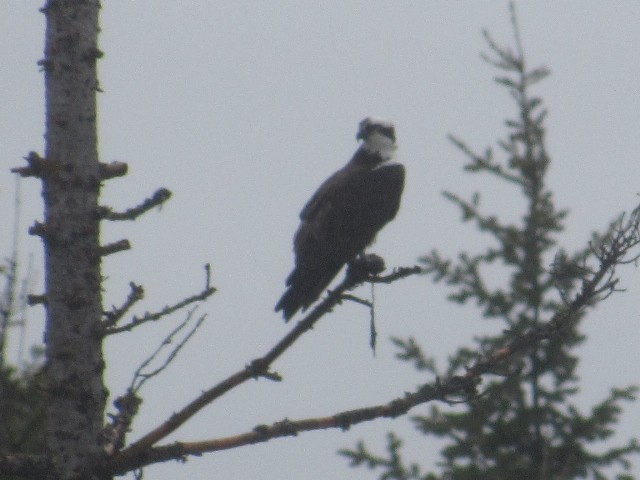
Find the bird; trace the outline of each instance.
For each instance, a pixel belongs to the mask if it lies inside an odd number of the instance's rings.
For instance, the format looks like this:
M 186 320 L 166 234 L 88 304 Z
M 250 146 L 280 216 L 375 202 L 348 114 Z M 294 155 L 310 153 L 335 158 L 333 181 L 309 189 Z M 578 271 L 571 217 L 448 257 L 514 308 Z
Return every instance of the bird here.
M 361 143 L 349 162 L 323 182 L 305 205 L 300 214 L 300 224 L 294 236 L 293 247 L 295 258 L 295 267 L 286 280 L 286 290 L 274 308 L 276 312 L 281 311 L 286 322 L 302 308 L 302 312 L 315 302 L 345 264 L 351 262 L 373 242 L 378 232 L 389 222 L 394 219 L 399 209 L 405 178 L 405 167 L 395 159 L 396 143 L 395 128 L 392 122 L 376 117 L 367 117 L 360 122 L 356 137 Z

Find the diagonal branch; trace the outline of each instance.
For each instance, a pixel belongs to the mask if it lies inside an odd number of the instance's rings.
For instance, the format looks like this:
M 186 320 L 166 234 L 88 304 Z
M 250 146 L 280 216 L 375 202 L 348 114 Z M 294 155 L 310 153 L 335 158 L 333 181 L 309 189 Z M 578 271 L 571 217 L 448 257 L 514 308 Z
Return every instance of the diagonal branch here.
M 281 355 L 303 334 L 312 328 L 316 322 L 337 305 L 342 302 L 344 293 L 352 289 L 364 281 L 383 282 L 388 283 L 415 273 L 419 273 L 421 269 L 416 267 L 407 269 L 399 269 L 387 276 L 365 277 L 349 275 L 333 290 L 304 318 L 298 322 L 290 332 L 286 335 L 262 357 L 255 359 L 243 368 L 203 393 L 182 409 L 174 414 L 163 423 L 123 450 L 113 457 L 111 463 L 113 471 L 129 470 L 134 468 L 140 457 L 145 455 L 151 446 L 177 429 L 200 410 L 232 389 L 252 378 L 263 377 L 278 381 L 282 378 L 277 373 L 269 371 L 271 364 Z
M 189 456 L 263 442 L 276 438 L 296 435 L 300 432 L 331 428 L 347 429 L 359 423 L 385 417 L 393 418 L 405 414 L 415 406 L 435 400 L 444 402 L 467 401 L 478 395 L 477 388 L 484 375 L 504 371 L 505 364 L 517 355 L 525 354 L 541 342 L 560 335 L 566 328 L 579 319 L 582 310 L 592 304 L 597 296 L 615 288 L 616 283 L 610 275 L 615 266 L 638 258 L 637 254 L 629 257 L 632 249 L 640 244 L 640 235 L 637 218 L 619 228 L 597 252 L 600 268 L 589 278 L 584 280 L 581 289 L 570 304 L 555 313 L 548 322 L 531 328 L 520 336 L 506 331 L 504 346 L 484 354 L 479 354 L 476 360 L 463 375 L 456 375 L 424 385 L 414 391 L 384 404 L 337 413 L 331 416 L 293 421 L 287 419 L 270 425 L 259 425 L 251 431 L 234 436 L 189 443 L 178 442 L 173 444 L 152 448 L 153 444 L 173 431 L 200 408 L 232 388 L 255 375 L 263 375 L 274 360 L 305 331 L 312 327 L 319 318 L 341 301 L 345 292 L 357 284 L 348 277 L 334 290 L 276 346 L 268 353 L 204 394 L 182 411 L 174 415 L 160 427 L 114 457 L 107 467 L 110 473 L 120 474 L 151 464 L 171 460 L 183 461 Z
M 266 441 L 273 438 L 295 434 L 300 431 L 328 428 L 347 428 L 354 424 L 380 417 L 402 415 L 416 405 L 434 400 L 447 401 L 455 394 L 466 401 L 477 394 L 476 389 L 483 375 L 503 371 L 505 363 L 516 355 L 525 353 L 543 341 L 562 334 L 563 330 L 579 319 L 581 310 L 591 305 L 600 294 L 615 291 L 616 282 L 611 275 L 616 266 L 638 259 L 638 255 L 633 255 L 633 249 L 640 244 L 640 213 L 634 212 L 626 223 L 620 222 L 594 251 L 599 262 L 599 268 L 590 277 L 583 280 L 582 287 L 571 303 L 556 312 L 548 322 L 531 328 L 523 334 L 506 333 L 504 346 L 483 354 L 478 354 L 477 360 L 467 369 L 464 375 L 454 375 L 442 382 L 438 379 L 433 383 L 424 385 L 416 391 L 394 400 L 384 405 L 340 413 L 327 418 L 279 422 L 270 426 L 260 426 L 252 431 L 238 436 L 187 444 L 181 443 L 155 448 L 151 447 L 176 429 L 203 407 L 222 395 L 250 378 L 261 376 L 278 379 L 278 375 L 269 372 L 270 365 L 277 358 L 320 318 L 340 302 L 346 292 L 367 279 L 360 276 L 356 278 L 349 275 L 288 334 L 264 356 L 256 360 L 204 393 L 157 428 L 113 457 L 108 467 L 111 472 L 122 473 L 152 463 L 173 459 L 182 459 L 189 454 L 198 455 L 206 451 L 212 451 Z M 418 268 L 400 271 L 418 273 L 423 270 Z M 385 277 L 377 277 L 376 281 L 384 281 Z

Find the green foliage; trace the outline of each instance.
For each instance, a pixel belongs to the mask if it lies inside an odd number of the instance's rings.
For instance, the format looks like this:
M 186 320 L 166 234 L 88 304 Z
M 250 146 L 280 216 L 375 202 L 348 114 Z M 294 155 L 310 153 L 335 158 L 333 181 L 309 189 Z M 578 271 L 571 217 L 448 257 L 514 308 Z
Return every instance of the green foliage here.
M 604 238 L 610 238 L 621 225 L 615 222 L 605 235 L 594 238 L 589 247 L 572 253 L 557 246 L 557 235 L 562 229 L 568 211 L 556 208 L 552 193 L 545 185 L 545 177 L 550 161 L 544 142 L 546 113 L 540 98 L 530 96 L 529 88 L 549 75 L 544 67 L 529 70 L 526 66 L 514 17 L 516 51 L 500 47 L 484 32 L 492 55 L 483 57 L 501 73 L 495 81 L 507 89 L 517 105 L 518 118 L 506 120 L 507 136 L 498 142 L 501 160 L 489 148 L 479 155 L 456 137 L 451 137 L 452 142 L 467 158 L 466 171 L 475 174 L 485 174 L 512 185 L 526 200 L 526 209 L 519 224 L 505 223 L 497 216 L 482 213 L 480 192 L 467 200 L 449 191 L 443 195 L 460 209 L 463 220 L 493 239 L 493 245 L 480 253 L 461 252 L 456 259 L 445 259 L 436 249 L 421 259 L 432 281 L 445 283 L 450 289 L 449 300 L 461 304 L 474 303 L 480 308 L 483 318 L 505 322 L 506 331 L 500 336 L 478 336 L 476 348 L 461 348 L 452 356 L 445 372 L 439 372 L 414 339 L 394 339 L 399 358 L 420 370 L 447 377 L 458 374 L 480 354 L 500 349 L 506 341 L 543 324 L 567 305 L 593 271 L 588 263 L 598 259 L 597 244 Z M 537 344 L 525 355 L 510 359 L 483 387 L 484 392 L 454 411 L 434 405 L 428 414 L 412 417 L 415 428 L 426 435 L 432 435 L 445 440 L 438 472 L 423 471 L 417 464 L 405 465 L 400 452 L 402 441 L 392 433 L 388 435 L 386 455 L 374 455 L 362 442 L 353 450 L 340 451 L 355 466 L 366 466 L 379 472 L 379 479 L 462 480 L 494 479 L 507 480 L 535 479 L 610 478 L 606 475 L 616 468 L 629 471 L 629 458 L 640 451 L 640 446 L 635 438 L 620 447 L 606 449 L 604 442 L 612 436 L 622 410 L 621 402 L 636 400 L 637 387 L 612 389 L 609 396 L 585 413 L 569 402 L 579 391 L 576 370 L 579 358 L 572 351 L 586 339 L 579 329 L 584 310 L 558 335 Z M 615 280 L 597 298 L 596 304 L 615 290 Z M 495 288 L 495 272 L 503 272 L 503 285 Z M 612 478 L 633 479 L 622 473 Z M 488 282 L 488 269 L 494 274 Z
M 14 329 L 24 325 L 27 302 L 26 294 L 31 278 L 30 264 L 28 265 L 26 278 L 21 279 L 18 274 L 19 243 L 18 239 L 20 211 L 20 183 L 17 177 L 14 206 L 13 245 L 11 256 L 0 265 L 0 275 L 3 285 L 0 295 L 0 456 L 17 453 L 40 453 L 44 450 L 45 427 L 45 402 L 41 369 L 44 352 L 40 347 L 33 347 L 31 362 L 25 363 L 18 359 L 21 368 L 14 367 L 8 360 L 6 351 L 8 335 Z M 0 475 L 1 480 L 12 478 Z
M 40 369 L 35 367 L 18 373 L 13 367 L 5 367 L 0 372 L 0 454 L 17 453 L 41 453 L 44 447 L 45 427 L 45 398 L 43 390 L 43 379 Z
M 0 456 L 19 453 L 43 453 L 45 446 L 45 430 L 46 410 L 42 376 L 39 366 L 40 362 L 36 360 L 30 368 L 19 372 L 11 367 L 0 368 Z M 13 480 L 19 478 L 0 474 L 0 480 Z M 34 352 L 34 356 L 41 357 L 41 353 Z

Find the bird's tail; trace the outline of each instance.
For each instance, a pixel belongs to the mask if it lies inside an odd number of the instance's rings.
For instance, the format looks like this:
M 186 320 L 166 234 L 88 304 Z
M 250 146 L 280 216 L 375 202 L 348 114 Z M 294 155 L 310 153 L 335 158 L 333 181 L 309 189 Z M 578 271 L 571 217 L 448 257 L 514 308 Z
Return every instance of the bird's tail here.
M 285 321 L 288 321 L 299 309 L 306 310 L 318 298 L 333 279 L 340 269 L 342 265 L 332 268 L 325 268 L 322 272 L 317 270 L 311 271 L 302 271 L 296 268 L 287 279 L 288 288 L 275 306 L 275 312 L 282 310 Z
M 285 321 L 288 321 L 303 305 L 300 295 L 299 291 L 290 286 L 285 292 L 280 299 L 277 304 L 275 308 L 275 312 L 282 310 Z

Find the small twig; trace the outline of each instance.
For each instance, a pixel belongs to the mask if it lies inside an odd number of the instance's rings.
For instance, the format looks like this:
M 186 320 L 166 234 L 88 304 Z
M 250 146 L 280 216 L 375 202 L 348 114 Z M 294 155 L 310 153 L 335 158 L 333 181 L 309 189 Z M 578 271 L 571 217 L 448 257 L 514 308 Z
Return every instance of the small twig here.
M 29 306 L 33 306 L 39 304 L 47 305 L 47 298 L 46 294 L 30 294 L 28 295 L 27 296 L 27 303 Z
M 371 300 L 369 309 L 370 311 L 370 346 L 372 350 L 374 357 L 376 353 L 377 337 L 378 336 L 376 327 L 375 318 L 375 284 L 371 282 Z
M 31 151 L 27 156 L 23 157 L 28 163 L 28 167 L 20 167 L 12 168 L 10 172 L 19 174 L 22 177 L 38 177 L 42 178 L 52 166 L 57 165 L 47 161 L 47 159 L 41 157 L 35 152 Z
M 113 327 L 105 329 L 105 335 L 110 335 L 126 331 L 130 331 L 142 324 L 152 321 L 156 321 L 192 303 L 203 301 L 210 296 L 217 290 L 213 287 L 210 288 L 190 297 L 187 298 L 173 305 L 164 307 L 161 311 L 153 313 L 147 313 L 141 317 L 134 316 L 131 322 L 119 327 Z
M 205 288 L 209 290 L 211 283 L 211 265 L 208 263 L 204 265 L 204 267 L 206 276 L 205 279 Z
M 177 334 L 189 324 L 196 309 L 195 308 L 188 312 L 186 319 L 170 332 L 156 349 L 136 370 L 131 383 L 129 389 L 134 394 L 138 392 L 146 381 L 158 375 L 167 368 L 169 364 L 173 361 L 179 352 L 204 322 L 206 315 L 200 316 L 196 323 L 191 329 L 167 356 L 160 366 L 149 372 L 142 371 L 157 359 L 160 354 L 167 346 L 172 344 Z
M 160 206 L 170 198 L 172 194 L 167 188 L 160 188 L 149 198 L 145 199 L 140 205 L 129 209 L 123 212 L 114 212 L 110 207 L 101 207 L 99 213 L 99 217 L 103 219 L 114 221 L 134 220 L 143 214 L 155 207 Z
M 105 256 L 113 254 L 118 252 L 128 250 L 132 248 L 128 239 L 123 239 L 116 242 L 105 245 L 100 247 L 100 256 Z
M 111 311 L 103 313 L 105 320 L 103 324 L 105 328 L 112 327 L 130 310 L 133 305 L 144 298 L 144 288 L 140 285 L 135 284 L 134 282 L 129 282 L 130 292 L 122 306 L 118 307 L 113 306 Z
M 40 222 L 36 221 L 28 230 L 29 235 L 36 236 L 40 236 L 41 238 L 45 238 L 47 237 L 47 233 L 45 224 Z
M 128 166 L 125 162 L 115 161 L 110 163 L 100 163 L 99 165 L 101 178 L 105 180 L 126 175 L 128 170 Z
M 186 319 L 171 332 L 165 338 L 158 347 L 136 370 L 126 394 L 117 398 L 113 403 L 119 413 L 115 415 L 108 414 L 112 421 L 105 428 L 103 434 L 105 438 L 105 452 L 109 455 L 113 455 L 124 446 L 126 435 L 142 401 L 138 394 L 144 383 L 164 371 L 175 358 L 179 352 L 192 337 L 205 320 L 206 315 L 202 315 L 191 329 L 178 343 L 166 357 L 160 366 L 149 372 L 142 371 L 156 360 L 165 347 L 172 344 L 177 335 L 191 320 L 195 311 L 194 307 L 187 315 Z
M 204 290 L 197 294 L 182 300 L 173 305 L 166 306 L 160 311 L 152 313 L 147 312 L 141 317 L 134 316 L 132 320 L 128 323 L 119 327 L 113 326 L 109 327 L 104 330 L 104 335 L 110 335 L 126 331 L 130 331 L 142 324 L 152 321 L 156 321 L 190 304 L 200 301 L 204 301 L 214 293 L 216 292 L 216 288 L 208 285 Z
M 342 300 L 351 301 L 365 306 L 370 308 L 373 306 L 371 302 L 351 294 L 343 294 L 341 298 Z

